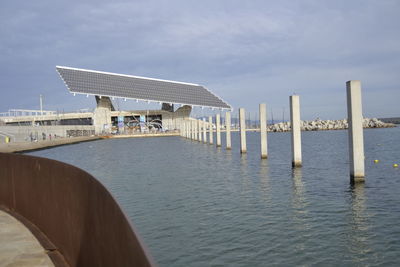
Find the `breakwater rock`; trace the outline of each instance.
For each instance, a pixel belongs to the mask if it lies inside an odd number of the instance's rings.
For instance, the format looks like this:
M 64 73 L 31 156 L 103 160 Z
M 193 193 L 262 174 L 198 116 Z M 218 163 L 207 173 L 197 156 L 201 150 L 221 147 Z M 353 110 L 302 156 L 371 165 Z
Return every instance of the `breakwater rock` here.
M 306 131 L 332 130 L 342 130 L 348 128 L 348 124 L 347 119 L 339 120 L 325 120 L 315 119 L 317 120 L 305 121 L 301 121 L 301 130 Z M 391 123 L 386 123 L 379 120 L 375 118 L 364 118 L 363 123 L 363 128 L 383 128 L 396 127 L 396 125 Z M 273 125 L 269 125 L 267 129 L 272 132 L 281 132 L 290 131 L 291 127 L 290 122 L 281 122 Z

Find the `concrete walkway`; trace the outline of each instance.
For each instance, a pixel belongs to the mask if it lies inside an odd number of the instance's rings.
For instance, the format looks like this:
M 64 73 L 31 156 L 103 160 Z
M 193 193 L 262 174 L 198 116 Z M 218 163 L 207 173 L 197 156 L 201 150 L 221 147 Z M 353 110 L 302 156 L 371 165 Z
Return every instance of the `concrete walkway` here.
M 19 142 L 4 144 L 0 144 L 0 152 L 12 153 L 15 152 L 22 152 L 43 149 L 58 146 L 76 143 L 97 140 L 102 138 L 95 136 L 89 136 L 91 137 L 84 136 L 86 137 L 81 137 L 63 138 L 52 140 L 48 140 L 36 142 Z
M 33 235 L 22 223 L 7 213 L 0 210 L 0 266 L 54 266 L 46 252 L 35 237 Z

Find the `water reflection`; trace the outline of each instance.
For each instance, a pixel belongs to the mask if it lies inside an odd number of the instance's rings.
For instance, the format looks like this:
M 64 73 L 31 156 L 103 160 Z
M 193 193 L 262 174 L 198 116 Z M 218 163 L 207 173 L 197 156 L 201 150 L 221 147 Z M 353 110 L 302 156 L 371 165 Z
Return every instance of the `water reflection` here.
M 293 168 L 292 171 L 293 191 L 292 207 L 298 212 L 302 213 L 306 213 L 305 209 L 307 205 L 306 200 L 304 194 L 304 190 L 305 190 L 303 181 L 302 180 L 302 168 Z
M 247 173 L 248 163 L 248 157 L 247 153 L 243 153 L 245 154 L 241 154 L 240 160 L 240 164 L 242 173 Z
M 247 192 L 250 191 L 250 180 L 248 166 L 248 158 L 247 154 L 242 154 L 240 158 L 240 171 L 242 180 L 243 192 Z
M 305 187 L 302 178 L 302 168 L 292 168 L 292 181 L 293 185 L 292 190 L 292 196 L 293 222 L 295 231 L 298 236 L 296 243 L 294 247 L 297 253 L 303 253 L 307 248 L 306 244 L 308 240 L 307 236 L 309 236 L 309 231 L 311 227 L 308 221 L 308 212 L 307 208 L 308 204 L 305 195 Z
M 368 232 L 369 228 L 368 219 L 368 214 L 366 211 L 365 183 L 351 183 L 349 193 L 350 191 L 350 212 L 351 216 L 349 234 L 348 250 L 352 252 L 352 257 L 355 262 L 359 263 L 366 259 L 367 253 L 369 253 L 371 250 L 369 246 L 368 238 L 370 235 Z
M 232 160 L 232 150 L 227 150 L 225 151 L 226 157 L 226 158 L 230 163 Z
M 269 171 L 268 161 L 266 160 L 261 160 L 260 163 L 259 172 L 260 186 L 260 190 L 262 193 L 262 197 L 264 201 L 267 201 L 271 199 L 271 193 Z

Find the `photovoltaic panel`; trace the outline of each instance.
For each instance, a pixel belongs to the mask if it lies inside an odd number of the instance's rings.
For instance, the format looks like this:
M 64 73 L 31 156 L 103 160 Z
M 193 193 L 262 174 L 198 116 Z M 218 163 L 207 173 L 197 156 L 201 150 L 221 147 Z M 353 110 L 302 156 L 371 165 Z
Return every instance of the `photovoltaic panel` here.
M 70 92 L 73 93 L 115 97 L 135 99 L 156 102 L 190 105 L 207 107 L 211 107 L 227 109 L 231 109 L 230 105 L 201 85 L 156 79 L 127 75 L 88 70 L 66 67 L 56 66 L 57 70 Z

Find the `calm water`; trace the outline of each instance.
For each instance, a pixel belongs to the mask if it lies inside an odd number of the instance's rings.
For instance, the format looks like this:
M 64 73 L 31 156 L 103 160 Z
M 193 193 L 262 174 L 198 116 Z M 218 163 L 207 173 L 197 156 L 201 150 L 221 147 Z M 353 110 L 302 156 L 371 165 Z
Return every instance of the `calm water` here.
M 233 150 L 229 151 L 178 137 L 103 140 L 61 147 L 35 152 L 29 154 L 56 159 L 75 165 L 93 174 L 112 192 L 135 225 L 154 258 L 160 266 L 265 266 L 270 265 L 291 266 L 295 265 L 350 266 L 400 266 L 400 168 L 392 168 L 393 163 L 400 163 L 400 128 L 364 130 L 366 162 L 366 183 L 353 186 L 349 183 L 349 170 L 346 131 L 302 132 L 303 152 L 303 168 L 293 171 L 291 167 L 290 133 L 272 133 L 268 134 L 269 160 L 259 160 L 259 133 L 248 133 L 248 154 L 240 156 L 238 134 L 233 135 Z M 377 165 L 373 163 L 374 159 L 381 160 Z

